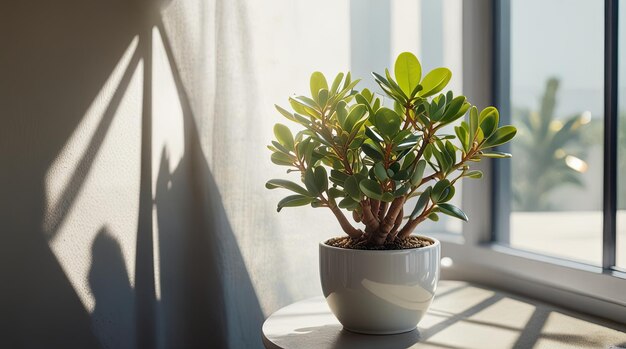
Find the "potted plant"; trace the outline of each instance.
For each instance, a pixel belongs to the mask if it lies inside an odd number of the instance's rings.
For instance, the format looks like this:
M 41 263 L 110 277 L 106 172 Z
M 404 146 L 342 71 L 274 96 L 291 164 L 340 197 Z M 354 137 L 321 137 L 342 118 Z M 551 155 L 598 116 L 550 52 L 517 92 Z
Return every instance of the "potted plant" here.
M 304 186 L 285 179 L 272 179 L 265 184 L 268 189 L 282 188 L 295 192 L 278 202 L 278 208 L 308 205 L 329 208 L 347 236 L 334 238 L 320 243 L 320 272 L 323 291 L 331 310 L 346 329 L 363 333 L 386 334 L 405 332 L 414 329 L 432 301 L 439 276 L 440 244 L 435 238 L 411 234 L 420 223 L 428 219 L 436 221 L 443 214 L 467 221 L 466 213 L 448 202 L 455 194 L 455 184 L 462 178 L 482 178 L 482 172 L 470 169 L 469 164 L 486 157 L 504 158 L 511 156 L 492 149 L 511 140 L 517 131 L 513 126 L 499 126 L 499 113 L 495 107 L 488 107 L 480 111 L 462 96 L 454 96 L 452 92 L 441 93 L 451 79 L 451 72 L 446 68 L 436 68 L 422 78 L 421 64 L 413 54 L 406 52 L 399 55 L 394 66 L 395 79 L 387 69 L 384 75 L 372 74 L 390 103 L 385 107 L 379 97 L 367 89 L 355 90 L 358 80 L 352 80 L 350 74 L 339 73 L 330 85 L 322 73 L 314 71 L 310 80 L 311 95 L 288 98 L 293 112 L 276 105 L 277 110 L 286 118 L 303 128 L 294 135 L 286 125 L 276 124 L 273 130 L 276 138 L 268 148 L 272 151 L 271 162 L 288 168 L 287 173 L 295 173 Z M 469 119 L 454 127 L 455 135 L 441 133 L 443 128 L 460 120 L 469 110 Z M 360 230 L 344 215 L 344 210 L 351 212 L 352 220 L 365 226 Z

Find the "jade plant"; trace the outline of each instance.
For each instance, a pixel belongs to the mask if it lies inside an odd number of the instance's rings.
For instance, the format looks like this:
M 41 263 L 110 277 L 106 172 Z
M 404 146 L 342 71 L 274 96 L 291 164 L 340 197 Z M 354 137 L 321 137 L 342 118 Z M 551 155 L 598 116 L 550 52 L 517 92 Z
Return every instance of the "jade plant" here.
M 332 211 L 344 232 L 352 239 L 363 241 L 368 245 L 377 246 L 408 237 L 420 223 L 428 219 L 437 221 L 441 213 L 466 221 L 468 217 L 461 209 L 449 203 L 455 193 L 455 184 L 462 178 L 482 178 L 482 172 L 470 169 L 470 164 L 485 158 L 504 158 L 512 156 L 493 149 L 511 140 L 517 132 L 513 126 L 499 126 L 499 113 L 495 107 L 488 107 L 480 111 L 469 103 L 464 95 L 455 96 L 452 91 L 443 92 L 452 75 L 448 68 L 437 68 L 422 77 L 421 63 L 413 54 L 406 52 L 398 56 L 394 66 L 394 77 L 387 69 L 384 75 L 371 73 L 384 94 L 379 96 L 367 89 L 356 90 L 359 80 L 352 80 L 350 74 L 339 73 L 330 84 L 322 73 L 314 72 L 310 79 L 310 96 L 295 96 L 288 98 L 293 112 L 276 105 L 278 112 L 302 128 L 294 135 L 289 127 L 279 123 L 274 126 L 275 140 L 267 147 L 272 151 L 271 162 L 287 167 L 287 173 L 296 173 L 303 186 L 286 179 L 272 179 L 265 184 L 268 189 L 282 188 L 295 192 L 278 202 L 278 211 L 285 207 L 303 206 L 326 207 Z M 468 119 L 454 128 L 454 134 L 446 134 L 444 129 L 463 118 L 468 113 Z M 363 224 L 364 228 L 356 228 L 343 211 L 351 211 L 354 222 Z M 410 207 L 404 204 L 413 197 L 417 198 Z

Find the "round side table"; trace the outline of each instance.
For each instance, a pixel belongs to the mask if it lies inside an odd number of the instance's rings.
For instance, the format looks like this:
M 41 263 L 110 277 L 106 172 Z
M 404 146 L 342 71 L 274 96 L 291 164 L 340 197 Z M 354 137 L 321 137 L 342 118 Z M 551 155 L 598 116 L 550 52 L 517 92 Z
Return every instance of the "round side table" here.
M 354 333 L 344 330 L 329 309 L 323 297 L 310 298 L 284 307 L 270 316 L 263 325 L 263 343 L 267 349 L 331 349 L 361 349 L 452 348 L 456 349 L 557 348 L 579 348 L 584 347 L 626 349 L 626 330 L 624 326 L 585 316 L 534 300 L 459 281 L 444 280 L 439 282 L 434 302 L 420 322 L 417 329 L 406 333 L 394 335 L 367 335 Z
M 287 349 L 291 348 L 310 349 L 339 348 L 349 349 L 354 348 L 365 349 L 383 348 L 387 349 L 400 348 L 408 348 L 419 341 L 419 334 L 418 330 L 396 335 L 367 335 L 350 332 L 343 329 L 328 307 L 324 297 L 315 297 L 294 303 L 281 309 L 270 316 L 263 325 L 263 343 L 267 349 Z

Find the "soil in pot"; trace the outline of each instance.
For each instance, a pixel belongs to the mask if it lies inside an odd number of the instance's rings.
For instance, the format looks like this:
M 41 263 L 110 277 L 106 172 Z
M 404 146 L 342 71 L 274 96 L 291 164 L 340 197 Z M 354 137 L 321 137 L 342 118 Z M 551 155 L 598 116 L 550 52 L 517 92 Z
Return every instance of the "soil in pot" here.
M 325 244 L 334 247 L 350 249 L 373 250 L 396 250 L 418 248 L 432 245 L 434 242 L 426 238 L 417 236 L 410 236 L 406 238 L 397 238 L 391 242 L 387 241 L 384 245 L 369 245 L 367 239 L 354 239 L 346 236 L 342 237 L 332 238 L 326 241 Z

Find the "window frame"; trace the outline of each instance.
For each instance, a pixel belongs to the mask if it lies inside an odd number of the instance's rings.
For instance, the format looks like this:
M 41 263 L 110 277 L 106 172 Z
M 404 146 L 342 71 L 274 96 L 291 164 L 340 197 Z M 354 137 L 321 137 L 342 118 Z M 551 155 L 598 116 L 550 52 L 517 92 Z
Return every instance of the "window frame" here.
M 611 119 L 605 127 L 605 149 L 613 149 L 610 153 L 605 152 L 603 218 L 603 263 L 602 267 L 513 248 L 506 246 L 510 203 L 508 199 L 503 200 L 502 190 L 510 179 L 510 172 L 502 160 L 498 161 L 488 159 L 478 164 L 485 174 L 484 181 L 465 181 L 463 187 L 463 208 L 472 219 L 465 225 L 462 238 L 437 235 L 442 242 L 442 256 L 452 258 L 453 265 L 442 270 L 442 277 L 478 282 L 498 288 L 520 293 L 572 309 L 626 323 L 626 273 L 615 267 L 616 228 L 617 130 L 617 0 L 605 0 L 605 53 L 605 92 L 605 115 L 609 115 Z M 503 50 L 510 54 L 510 40 L 500 40 L 510 34 L 505 24 L 509 21 L 498 14 L 510 10 L 510 0 L 477 0 L 463 4 L 463 68 L 464 93 L 479 106 L 496 105 L 501 109 L 501 120 L 506 123 L 509 107 L 504 97 L 509 95 L 508 74 L 500 74 L 503 70 L 508 72 L 508 56 L 501 56 Z

